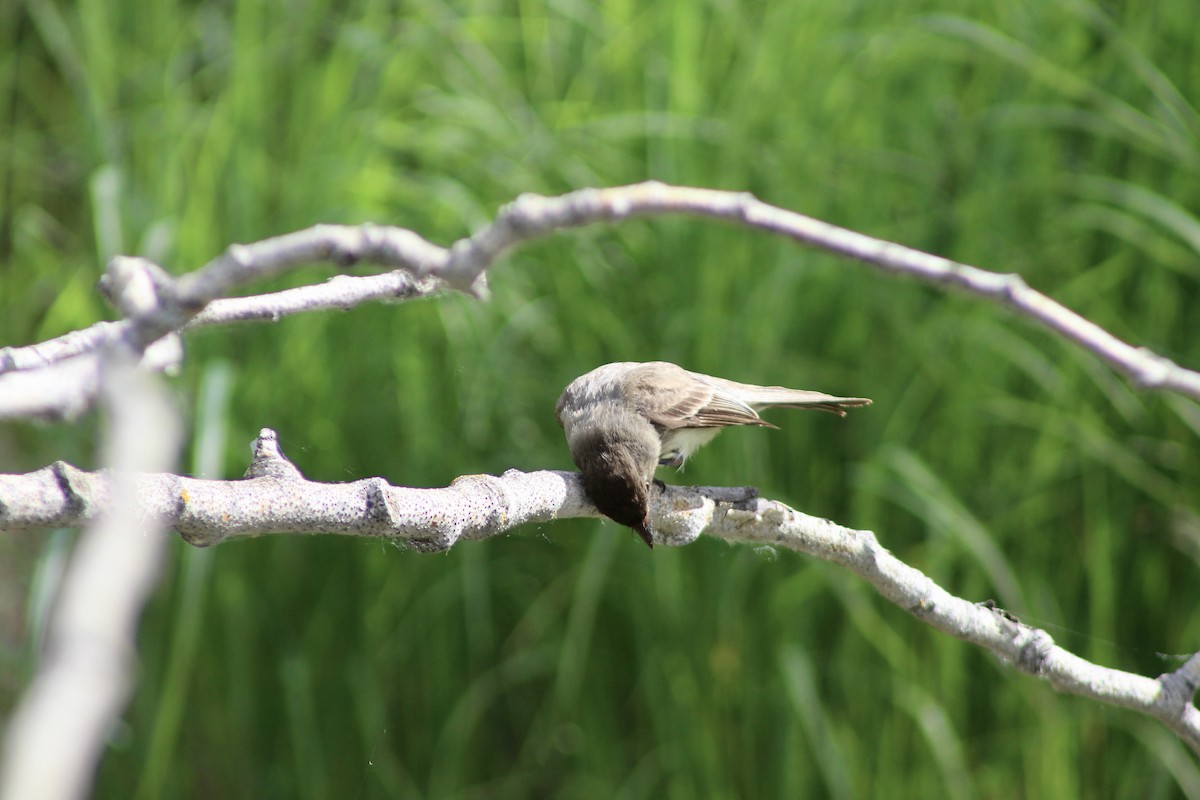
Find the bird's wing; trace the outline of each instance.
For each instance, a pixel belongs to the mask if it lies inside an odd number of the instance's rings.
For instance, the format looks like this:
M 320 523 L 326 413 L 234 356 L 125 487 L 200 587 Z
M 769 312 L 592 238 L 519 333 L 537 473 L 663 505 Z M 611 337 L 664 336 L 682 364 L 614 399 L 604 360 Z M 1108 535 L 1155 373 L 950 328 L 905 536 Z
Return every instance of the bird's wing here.
M 632 398 L 641 413 L 653 424 L 663 429 L 744 425 L 775 427 L 760 418 L 755 410 L 732 393 L 711 383 L 698 379 L 691 373 L 667 362 L 652 362 L 630 371 L 626 378 L 626 396 Z

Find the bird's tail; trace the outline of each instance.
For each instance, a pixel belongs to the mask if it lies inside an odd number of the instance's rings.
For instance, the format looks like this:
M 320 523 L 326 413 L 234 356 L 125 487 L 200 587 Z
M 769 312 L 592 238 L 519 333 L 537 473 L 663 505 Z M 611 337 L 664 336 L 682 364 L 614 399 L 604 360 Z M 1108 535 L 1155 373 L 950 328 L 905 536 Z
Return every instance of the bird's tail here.
M 846 409 L 867 406 L 872 403 L 871 399 L 858 397 L 842 397 L 814 391 L 792 389 L 779 386 L 758 386 L 738 383 L 721 379 L 718 385 L 736 395 L 738 399 L 757 410 L 768 407 L 802 408 L 826 411 L 845 417 Z
M 804 408 L 831 412 L 843 417 L 846 415 L 846 409 L 871 405 L 872 401 L 868 398 L 846 397 L 839 397 L 817 392 L 782 389 L 793 397 L 789 398 L 779 394 L 777 399 L 752 400 L 751 404 L 757 407 Z M 794 397 L 802 394 L 806 397 Z

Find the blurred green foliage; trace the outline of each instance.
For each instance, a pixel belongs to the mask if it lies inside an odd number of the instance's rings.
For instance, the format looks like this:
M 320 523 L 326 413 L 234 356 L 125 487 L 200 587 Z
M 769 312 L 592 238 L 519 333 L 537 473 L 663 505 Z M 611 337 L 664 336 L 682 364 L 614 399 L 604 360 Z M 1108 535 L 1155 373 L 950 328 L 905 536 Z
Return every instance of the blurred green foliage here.
M 1065 0 L 849 2 L 480 2 L 329 0 L 118 3 L 27 0 L 1 7 L 0 344 L 25 344 L 85 326 L 108 313 L 91 288 L 111 253 L 146 254 L 178 272 L 196 268 L 227 246 L 324 222 L 398 224 L 444 244 L 476 229 L 514 196 L 646 179 L 754 192 L 768 202 L 989 269 L 1014 273 L 1125 339 L 1200 366 L 1200 180 L 1200 55 L 1193 3 Z M 794 555 L 709 542 L 650 553 L 629 531 L 595 521 L 563 521 L 431 557 L 355 539 L 272 537 L 197 552 L 180 543 L 142 627 L 138 691 L 98 773 L 97 797 L 236 798 L 1159 797 L 1200 796 L 1197 764 L 1164 728 L 1133 714 L 1064 695 L 920 624 L 841 570 Z M 380 474 L 404 485 L 442 485 L 458 474 L 571 466 L 551 409 L 563 384 L 603 361 L 663 358 L 727 377 L 874 397 L 876 405 L 845 420 L 777 411 L 781 431 L 733 431 L 670 480 L 759 485 L 767 495 L 863 529 L 961 597 L 996 601 L 1087 658 L 1151 676 L 1172 669 L 1200 638 L 1196 601 L 1200 410 L 1189 400 L 1139 393 L 1089 356 L 995 307 L 728 226 L 675 218 L 570 232 L 522 249 L 494 268 L 490 304 L 454 297 L 193 333 L 178 394 L 196 439 L 183 468 L 212 476 L 239 476 L 258 428 L 277 428 L 285 451 L 311 478 L 338 481 Z M 94 420 L 77 425 L 0 428 L 0 468 L 17 472 L 60 458 L 93 467 Z M 4 708 L 31 667 L 42 617 L 32 597 L 66 542 L 24 533 L 10 550 L 32 587 L 19 652 L 5 651 Z M 323 279 L 331 270 L 319 265 L 256 292 Z

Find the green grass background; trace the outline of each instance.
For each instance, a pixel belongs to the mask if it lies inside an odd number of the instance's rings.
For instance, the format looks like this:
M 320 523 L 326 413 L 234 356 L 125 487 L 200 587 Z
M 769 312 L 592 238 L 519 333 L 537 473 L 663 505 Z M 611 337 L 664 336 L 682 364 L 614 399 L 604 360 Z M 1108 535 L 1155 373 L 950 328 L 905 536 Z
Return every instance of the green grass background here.
M 226 247 L 322 222 L 398 224 L 443 244 L 476 230 L 513 196 L 653 179 L 734 190 L 882 238 L 1024 278 L 1114 333 L 1194 367 L 1200 365 L 1200 117 L 1200 56 L 1193 1 L 1004 0 L 554 2 L 123 2 L 27 0 L 0 7 L 0 344 L 29 344 L 108 316 L 92 286 L 112 253 L 147 254 L 177 273 L 197 267 Z M 1162 727 L 1137 715 L 1064 695 L 920 624 L 843 570 L 796 555 L 711 542 L 650 552 L 626 529 L 582 519 L 532 527 L 433 557 L 348 538 L 269 537 L 198 552 L 179 542 L 141 628 L 137 691 L 97 773 L 98 798 L 1199 797 L 1197 761 Z M 777 411 L 782 430 L 727 433 L 671 481 L 760 485 L 764 494 L 877 534 L 884 545 L 963 598 L 996 601 L 1087 659 L 1154 676 L 1199 646 L 1200 410 L 1191 400 L 1138 392 L 1096 360 L 994 306 L 723 224 L 659 218 L 562 234 L 520 250 L 494 268 L 490 304 L 453 297 L 192 333 L 185 373 L 174 381 L 193 436 L 181 470 L 238 477 L 259 427 L 278 429 L 284 449 L 309 477 L 333 482 L 380 474 L 401 485 L 438 486 L 463 473 L 571 467 L 552 404 L 569 379 L 607 360 L 667 359 L 727 377 L 874 397 L 874 407 L 845 419 Z M 7 580 L 0 710 L 9 709 L 34 666 L 46 594 L 72 535 L 22 532 L 4 542 Z M 70 425 L 0 427 L 0 468 L 20 472 L 60 458 L 95 467 L 96 420 Z M 321 280 L 332 272 L 320 265 L 256 291 Z

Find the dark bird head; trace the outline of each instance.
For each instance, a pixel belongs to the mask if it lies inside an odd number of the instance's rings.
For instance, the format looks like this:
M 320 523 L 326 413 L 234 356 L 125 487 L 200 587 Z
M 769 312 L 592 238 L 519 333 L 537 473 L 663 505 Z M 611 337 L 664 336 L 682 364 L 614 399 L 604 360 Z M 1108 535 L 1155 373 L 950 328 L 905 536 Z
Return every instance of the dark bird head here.
M 573 425 L 568 439 L 573 458 L 583 475 L 586 492 L 597 509 L 616 522 L 634 529 L 649 546 L 653 546 L 648 517 L 649 488 L 659 458 L 660 438 L 654 427 L 641 416 L 610 405 L 601 405 Z

